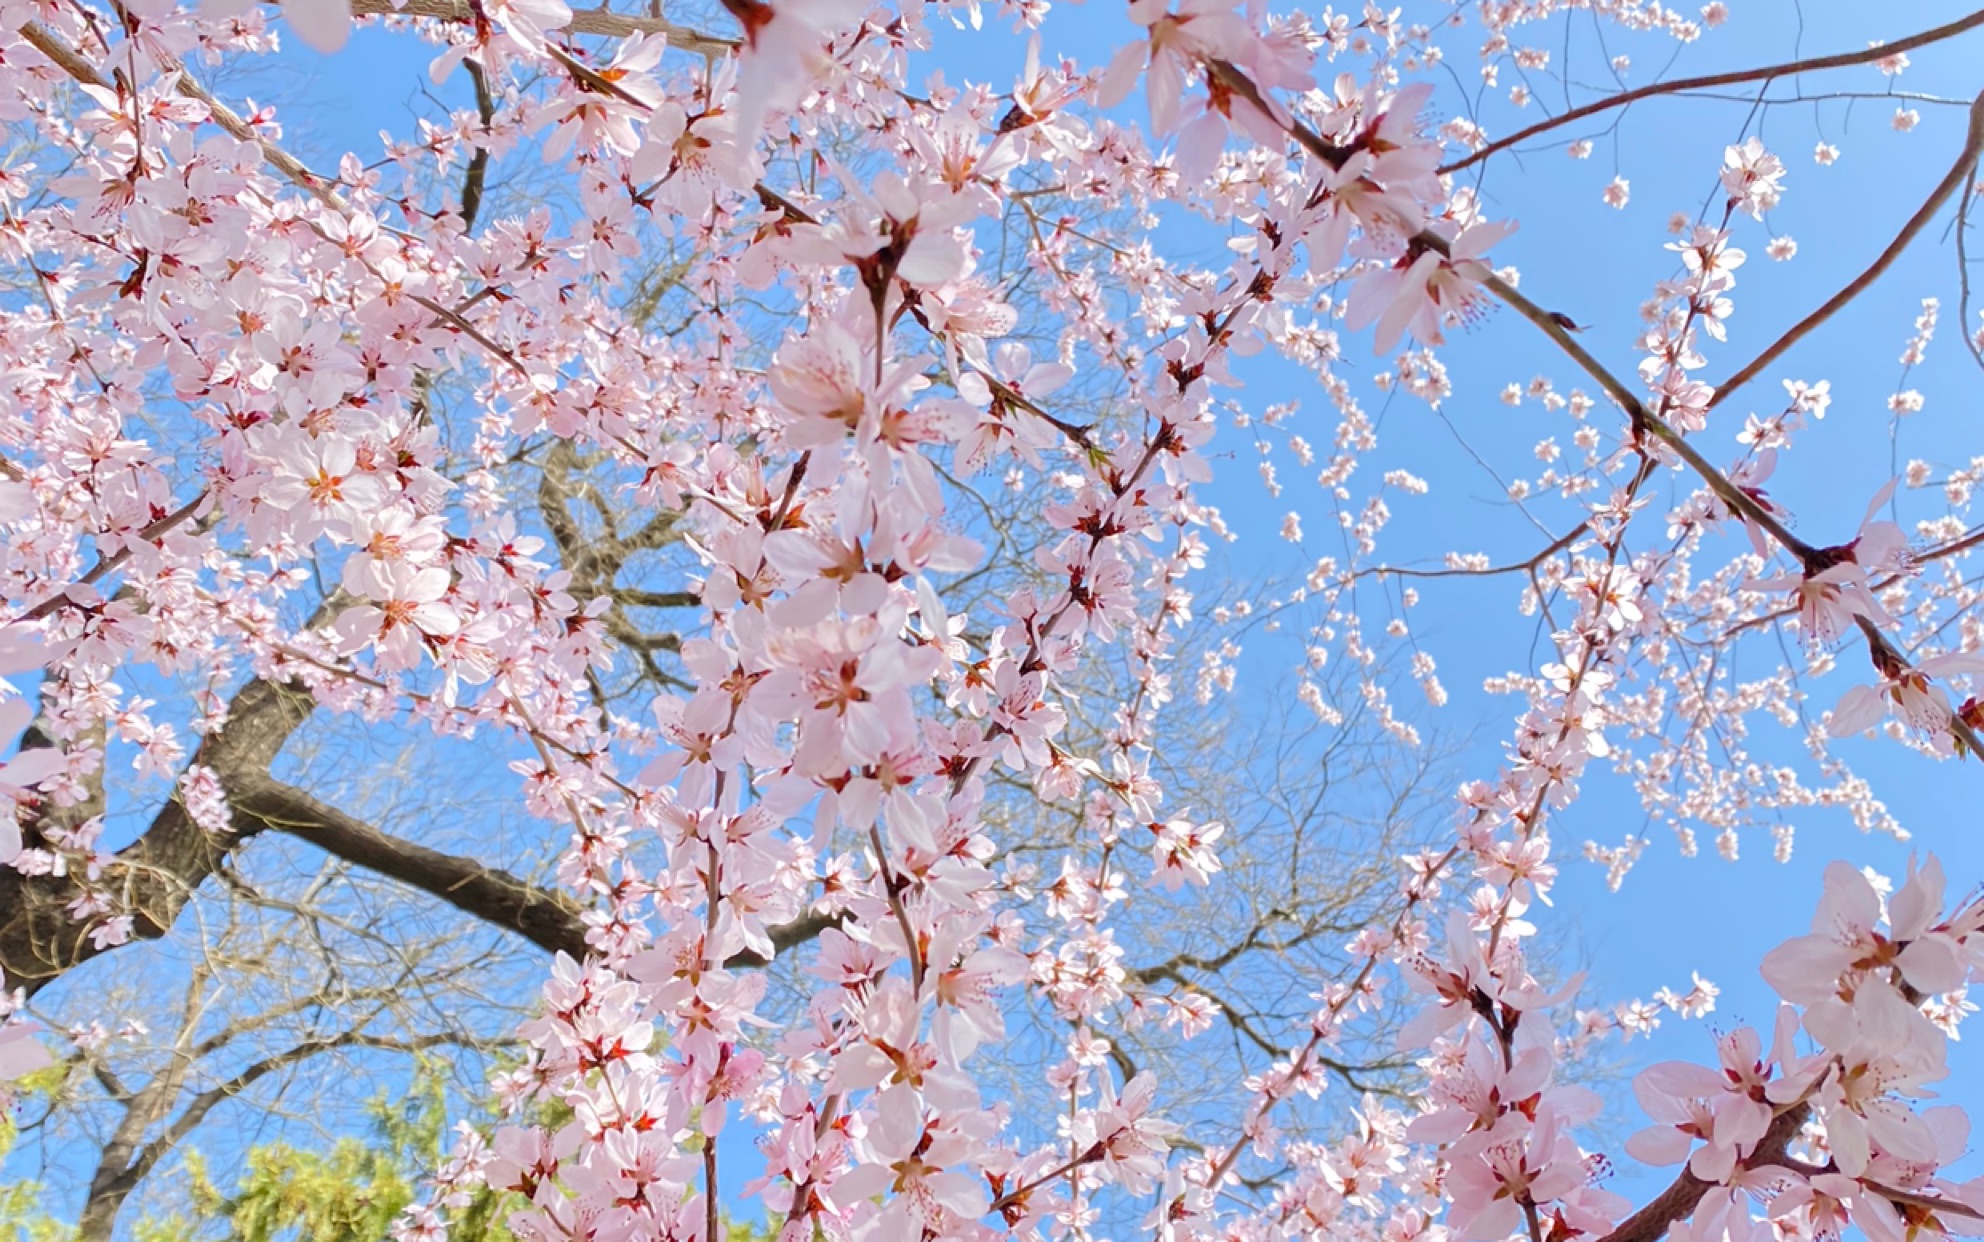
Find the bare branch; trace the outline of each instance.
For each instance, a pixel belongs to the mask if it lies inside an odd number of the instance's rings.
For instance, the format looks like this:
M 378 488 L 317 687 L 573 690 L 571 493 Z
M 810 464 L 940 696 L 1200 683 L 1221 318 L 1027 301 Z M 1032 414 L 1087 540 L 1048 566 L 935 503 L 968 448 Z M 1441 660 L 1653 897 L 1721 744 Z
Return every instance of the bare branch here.
M 392 836 L 292 786 L 264 778 L 237 778 L 229 793 L 234 810 L 251 821 L 250 831 L 275 830 L 306 840 L 336 856 L 438 898 L 484 922 L 517 933 L 542 948 L 582 959 L 586 956 L 585 928 L 577 905 L 561 895 L 532 885 L 508 872 Z
M 1870 266 L 1815 311 L 1805 317 L 1749 363 L 1715 387 L 1707 407 L 1711 409 L 1732 392 L 1749 382 L 1798 342 L 1869 288 L 1894 262 L 1956 191 L 1968 182 L 1984 144 L 1984 92 L 1971 102 L 1965 143 L 1958 158 L 1937 186 Z
M 122 1148 L 107 1148 L 92 1183 L 78 1226 L 78 1242 L 110 1242 L 121 1207 L 151 1170 L 198 1126 L 216 1106 L 238 1096 L 272 1072 L 326 1052 L 349 1047 L 412 1053 L 436 1047 L 461 1046 L 488 1042 L 455 1033 L 438 1033 L 409 1037 L 378 1036 L 352 1030 L 332 1036 L 306 1040 L 283 1051 L 257 1061 L 230 1078 L 194 1096 L 172 1123 L 133 1157 L 127 1157 Z M 178 1083 L 175 1078 L 171 1086 L 175 1095 Z
M 711 57 L 727 55 L 738 47 L 738 40 L 709 35 L 658 17 L 641 17 L 610 12 L 603 4 L 596 8 L 584 9 L 574 6 L 568 30 L 576 34 L 623 38 L 646 34 L 666 35 L 670 47 Z M 352 11 L 357 16 L 402 16 L 427 17 L 466 23 L 476 20 L 475 5 L 467 0 L 353 0 Z
M 1896 41 L 1876 43 L 1859 50 L 1750 69 L 1674 80 L 1628 90 L 1593 103 L 1577 107 L 1532 125 L 1438 169 L 1441 174 L 1455 173 L 1478 163 L 1503 150 L 1576 121 L 1649 98 L 1759 81 L 1767 82 L 1790 75 L 1870 63 L 1959 35 L 1984 24 L 1984 10 L 1978 10 L 1954 21 Z

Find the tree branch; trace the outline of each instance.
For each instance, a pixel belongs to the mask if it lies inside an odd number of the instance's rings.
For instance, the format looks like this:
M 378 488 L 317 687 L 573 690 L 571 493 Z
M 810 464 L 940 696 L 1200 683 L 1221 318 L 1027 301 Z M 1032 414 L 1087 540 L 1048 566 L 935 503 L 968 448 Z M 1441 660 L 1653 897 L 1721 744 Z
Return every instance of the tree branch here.
M 325 1052 L 343 1048 L 363 1048 L 412 1053 L 435 1047 L 484 1043 L 460 1034 L 440 1033 L 409 1037 L 388 1037 L 348 1031 L 335 1036 L 309 1039 L 250 1065 L 232 1077 L 195 1096 L 173 1122 L 123 1166 L 113 1163 L 108 1151 L 94 1178 L 78 1226 L 78 1242 L 110 1242 L 120 1208 L 151 1170 L 206 1118 L 216 1106 L 237 1096 L 274 1071 Z
M 1984 93 L 1979 93 L 1970 106 L 1966 140 L 1959 157 L 1933 191 L 1871 265 L 1826 302 L 1786 332 L 1756 358 L 1714 388 L 1707 407 L 1712 410 L 1723 398 L 1754 378 L 1798 342 L 1869 288 L 1895 261 L 1953 194 L 1967 183 L 1984 147 Z
M 235 818 L 234 831 L 223 839 L 194 824 L 179 802 L 168 802 L 139 841 L 118 854 L 114 866 L 125 871 L 134 914 L 134 940 L 162 938 L 199 886 L 222 866 L 228 854 L 261 832 L 277 831 L 311 843 L 332 855 L 441 900 L 480 921 L 518 935 L 547 951 L 583 959 L 588 951 L 582 911 L 570 898 L 469 858 L 434 850 L 385 832 L 303 791 L 239 765 L 221 775 Z M 72 894 L 60 880 L 0 870 L 0 907 L 15 911 L 0 927 L 0 965 L 10 984 L 33 993 L 102 952 L 64 907 Z M 769 931 L 776 954 L 816 939 L 826 927 L 839 925 L 838 915 L 808 914 Z M 228 732 L 240 727 L 242 707 L 252 713 L 262 702 L 276 702 L 258 681 L 236 699 L 238 713 Z M 278 738 L 270 727 L 249 728 L 270 758 L 303 716 L 299 713 Z M 731 969 L 763 967 L 770 959 L 746 949 L 725 960 Z M 293 698 L 299 693 L 284 686 L 280 692 Z
M 738 40 L 709 35 L 658 17 L 640 17 L 610 12 L 603 5 L 590 9 L 573 8 L 571 21 L 566 29 L 575 34 L 622 38 L 645 34 L 664 34 L 672 48 L 718 58 L 737 49 Z M 478 19 L 472 0 L 353 0 L 352 9 L 355 16 L 376 16 L 425 17 L 467 23 Z
M 1870 63 L 1962 34 L 1984 24 L 1984 9 L 1943 25 L 1893 42 L 1881 43 L 1859 50 L 1762 67 L 1650 84 L 1572 109 L 1532 125 L 1436 170 L 1441 174 L 1455 173 L 1478 163 L 1503 150 L 1570 123 L 1652 97 L 1758 81 L 1768 82 L 1783 76 Z
M 389 834 L 297 788 L 265 777 L 237 778 L 229 790 L 231 807 L 249 820 L 249 832 L 276 830 L 312 843 L 335 856 L 433 896 L 482 921 L 519 935 L 544 949 L 583 959 L 587 952 L 585 929 L 577 905 L 558 893 L 538 887 L 502 869 L 486 866 L 472 859 L 444 853 Z
M 199 886 L 222 865 L 227 855 L 245 838 L 239 833 L 218 836 L 197 825 L 177 799 L 168 801 L 137 840 L 114 855 L 103 880 L 126 896 L 134 941 L 163 938 Z M 81 891 L 71 876 L 29 876 L 10 868 L 0 868 L 0 967 L 10 986 L 23 988 L 31 996 L 73 968 L 106 951 L 89 936 L 92 925 L 76 921 L 66 907 Z M 226 781 L 245 772 L 266 772 L 277 753 L 314 708 L 314 699 L 299 687 L 258 678 L 247 683 L 230 702 L 227 725 L 202 741 L 190 762 L 210 767 Z

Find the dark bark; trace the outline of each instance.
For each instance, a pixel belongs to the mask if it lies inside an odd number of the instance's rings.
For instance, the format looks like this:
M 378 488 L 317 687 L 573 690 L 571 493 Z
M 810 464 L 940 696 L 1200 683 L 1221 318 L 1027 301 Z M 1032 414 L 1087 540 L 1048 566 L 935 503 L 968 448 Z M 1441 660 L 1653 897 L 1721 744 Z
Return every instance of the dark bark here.
M 440 899 L 480 921 L 518 935 L 545 950 L 583 960 L 588 952 L 581 908 L 563 894 L 533 884 L 502 869 L 469 858 L 440 852 L 386 833 L 291 786 L 264 779 L 242 783 L 230 795 L 237 819 L 247 816 L 259 831 L 280 831 L 311 842 L 332 855 Z M 769 930 L 775 951 L 782 952 L 815 938 L 827 927 L 839 923 L 835 916 L 809 914 Z M 730 968 L 753 968 L 769 964 L 763 956 L 746 949 L 726 961 Z
M 196 824 L 178 801 L 164 805 L 140 837 L 115 855 L 102 881 L 126 898 L 136 941 L 162 938 L 201 884 L 223 864 L 229 853 L 264 825 L 238 822 L 233 833 L 217 837 Z M 75 967 L 103 953 L 90 938 L 91 924 L 77 921 L 66 908 L 83 890 L 68 876 L 27 876 L 10 869 L 0 869 L 0 967 L 9 988 L 23 988 L 30 996 Z M 276 755 L 314 707 L 309 693 L 292 686 L 256 678 L 235 695 L 226 727 L 204 740 L 191 761 L 214 769 L 225 783 L 249 773 L 266 773 Z
M 431 895 L 484 922 L 519 935 L 546 950 L 566 953 L 582 961 L 587 951 L 579 907 L 561 894 L 538 887 L 500 868 L 486 866 L 470 858 L 440 852 L 384 832 L 292 786 L 264 778 L 238 780 L 229 792 L 236 820 L 248 819 L 248 832 L 279 831 L 309 842 L 334 856 Z
M 176 800 L 163 807 L 140 838 L 117 854 L 105 880 L 129 895 L 134 942 L 163 937 L 201 884 L 223 867 L 232 852 L 263 832 L 280 832 L 310 843 L 337 857 L 445 902 L 477 920 L 520 936 L 549 952 L 564 952 L 582 961 L 587 951 L 581 911 L 568 897 L 471 858 L 448 854 L 393 836 L 302 791 L 267 777 L 268 766 L 312 708 L 310 696 L 299 688 L 257 680 L 237 694 L 227 726 L 199 748 L 193 761 L 213 767 L 227 790 L 233 815 L 232 831 L 219 837 L 198 826 Z M 29 877 L 6 868 L 0 878 L 0 966 L 8 984 L 31 995 L 102 952 L 89 938 L 90 924 L 77 922 L 65 907 L 82 891 L 69 877 Z M 774 947 L 781 952 L 810 940 L 838 921 L 833 916 L 807 915 L 771 931 Z M 765 957 L 745 950 L 726 962 L 732 969 L 764 966 Z

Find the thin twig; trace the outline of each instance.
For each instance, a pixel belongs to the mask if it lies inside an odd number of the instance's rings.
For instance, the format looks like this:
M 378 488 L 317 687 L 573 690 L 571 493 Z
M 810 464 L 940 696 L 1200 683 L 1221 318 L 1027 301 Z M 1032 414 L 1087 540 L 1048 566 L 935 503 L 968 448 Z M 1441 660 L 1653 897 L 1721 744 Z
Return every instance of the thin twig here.
M 1562 126 L 1648 98 L 1755 81 L 1768 81 L 1794 74 L 1870 63 L 1959 35 L 1984 24 L 1984 8 L 1949 23 L 1903 39 L 1853 51 L 1751 69 L 1675 80 L 1636 88 L 1567 111 L 1528 127 L 1438 169 L 1439 174 L 1450 174 L 1472 166 L 1505 149 Z
M 1966 140 L 1958 158 L 1934 190 L 1870 266 L 1741 369 L 1715 387 L 1707 407 L 1711 409 L 1726 396 L 1754 378 L 1798 342 L 1869 288 L 1896 260 L 1954 193 L 1967 183 L 1984 146 L 1984 93 L 1980 93 L 1970 105 Z

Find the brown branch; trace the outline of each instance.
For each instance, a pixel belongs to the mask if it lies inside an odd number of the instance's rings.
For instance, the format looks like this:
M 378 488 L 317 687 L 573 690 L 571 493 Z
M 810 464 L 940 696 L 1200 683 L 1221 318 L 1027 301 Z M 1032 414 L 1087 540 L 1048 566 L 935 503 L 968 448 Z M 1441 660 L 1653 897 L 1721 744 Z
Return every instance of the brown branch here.
M 628 606 L 669 609 L 695 607 L 701 604 L 701 595 L 693 591 L 660 592 L 626 587 L 613 587 L 611 594 L 616 602 Z
M 573 5 L 572 18 L 567 29 L 576 34 L 623 38 L 646 34 L 663 34 L 672 48 L 717 58 L 736 50 L 740 41 L 711 35 L 656 17 L 641 17 L 610 12 L 603 5 L 585 10 Z M 352 9 L 355 16 L 424 17 L 466 23 L 477 20 L 473 0 L 353 0 Z
M 472 859 L 443 853 L 387 833 L 295 787 L 263 777 L 236 778 L 228 793 L 236 815 L 248 818 L 247 832 L 275 830 L 312 843 L 334 856 L 431 895 L 484 922 L 515 933 L 550 952 L 564 952 L 580 960 L 586 956 L 585 928 L 577 905 L 561 895 L 536 886 L 501 869 L 484 865 Z
M 195 966 L 183 1003 L 181 1028 L 174 1042 L 171 1060 L 137 1092 L 119 1091 L 116 1096 L 124 1106 L 124 1114 L 100 1154 L 78 1222 L 77 1232 L 80 1242 L 109 1242 L 118 1210 L 143 1173 L 124 1180 L 145 1149 L 139 1146 L 147 1132 L 166 1116 L 177 1097 L 192 1066 L 189 1045 L 205 999 L 209 976 L 203 964 Z M 108 1085 L 116 1079 L 103 1068 L 98 1077 Z
M 345 202 L 329 188 L 330 180 L 317 174 L 278 145 L 262 136 L 257 129 L 205 90 L 188 74 L 181 72 L 178 78 L 178 93 L 206 105 L 214 121 L 237 140 L 257 145 L 266 160 L 292 182 L 342 215 L 348 210 Z M 79 82 L 107 89 L 114 86 L 90 61 L 39 22 L 29 21 L 21 29 L 22 37 Z
M 1791 534 L 1777 518 L 1715 468 L 1679 433 L 1647 407 L 1570 335 L 1558 317 L 1540 307 L 1502 279 L 1491 275 L 1485 283 L 1489 290 L 1550 337 L 1621 404 L 1637 426 L 1643 427 L 1675 452 L 1732 511 L 1740 514 L 1767 532 L 1809 570 L 1821 551 Z M 1908 666 L 1908 661 L 1878 629 L 1863 618 L 1857 618 L 1872 650 L 1898 666 Z M 1984 745 L 1968 723 L 1954 714 L 1947 725 L 1962 749 L 1984 758 Z M 1966 146 L 1973 160 L 1984 139 L 1984 93 L 1972 105 L 1971 142 Z
M 472 234 L 481 210 L 491 149 L 486 145 L 478 144 L 466 165 L 460 199 L 460 208 L 463 235 Z M 464 64 L 473 87 L 478 115 L 486 135 L 495 118 L 496 106 L 488 85 L 487 77 L 480 64 L 470 61 Z
M 1632 89 L 1590 104 L 1582 105 L 1532 125 L 1438 169 L 1441 175 L 1463 170 L 1503 150 L 1554 129 L 1612 109 L 1623 107 L 1647 98 L 1758 81 L 1768 82 L 1783 76 L 1870 63 L 1962 34 L 1984 24 L 1984 9 L 1943 25 L 1896 41 L 1848 52 L 1755 68 L 1675 80 Z
M 1590 376 L 1630 415 L 1633 428 L 1644 428 L 1681 458 L 1734 513 L 1740 514 L 1773 537 L 1804 564 L 1810 565 L 1817 550 L 1791 533 L 1770 511 L 1732 483 L 1658 414 L 1646 407 L 1637 394 L 1600 362 L 1573 336 L 1568 318 L 1540 306 L 1492 271 L 1483 282 L 1487 290 L 1537 327 Z M 1299 120 L 1290 120 L 1284 128 L 1302 147 L 1332 168 L 1340 168 L 1348 156 L 1345 149 L 1327 141 Z M 1267 112 L 1258 89 L 1246 74 L 1228 62 L 1216 59 L 1205 61 L 1208 74 Z M 1449 241 L 1427 228 L 1413 236 L 1412 244 L 1451 257 Z M 1972 145 L 1967 148 L 1973 161 L 1984 97 L 1980 95 L 1972 110 Z M 1975 17 L 1984 24 L 1984 10 Z
M 167 801 L 139 839 L 114 855 L 103 880 L 126 896 L 134 942 L 163 938 L 201 885 L 219 871 L 233 852 L 262 832 L 277 831 L 311 842 L 334 856 L 447 902 L 478 920 L 522 936 L 547 951 L 586 956 L 585 926 L 575 903 L 502 870 L 396 838 L 296 788 L 271 780 L 265 774 L 289 737 L 314 709 L 314 699 L 298 685 L 258 679 L 247 684 L 230 703 L 228 725 L 202 743 L 191 762 L 213 768 L 220 777 L 236 819 L 229 833 L 216 835 L 195 823 L 179 800 Z M 77 922 L 65 908 L 81 890 L 69 876 L 29 876 L 10 868 L 0 873 L 0 973 L 30 996 L 112 947 L 99 947 L 89 936 L 92 924 Z M 805 944 L 839 921 L 836 916 L 806 915 L 769 931 L 775 953 Z M 726 960 L 732 969 L 764 966 L 766 957 L 748 949 Z
M 215 835 L 195 823 L 177 798 L 162 806 L 140 837 L 113 856 L 101 881 L 124 896 L 134 941 L 163 938 L 199 886 L 218 869 L 243 837 Z M 66 907 L 82 890 L 74 876 L 29 876 L 11 869 L 0 869 L 0 968 L 11 986 L 23 988 L 31 996 L 75 967 L 105 952 L 88 936 L 92 925 L 76 921 Z M 315 700 L 297 686 L 258 678 L 249 682 L 231 699 L 227 726 L 203 740 L 190 762 L 214 768 L 224 781 L 243 772 L 266 772 L 271 761 L 312 710 Z
M 140 529 L 127 539 L 126 545 L 113 554 L 99 559 L 95 565 L 78 579 L 78 584 L 93 584 L 122 566 L 131 556 L 130 539 L 156 541 L 195 514 L 205 505 L 210 493 L 204 489 L 182 507 Z M 68 602 L 67 586 L 62 591 L 23 611 L 15 621 L 37 620 L 56 611 Z
M 1569 547 L 1589 532 L 1589 520 L 1579 523 L 1565 534 L 1554 539 L 1535 554 L 1525 560 L 1478 569 L 1446 568 L 1436 570 L 1384 565 L 1373 566 L 1356 572 L 1352 578 L 1376 577 L 1381 580 L 1387 576 L 1420 579 L 1438 579 L 1452 577 L 1483 577 L 1534 571 L 1546 560 Z
M 870 825 L 869 839 L 876 853 L 876 864 L 887 900 L 905 941 L 905 950 L 911 969 L 914 994 L 920 996 L 925 974 L 925 963 L 923 947 L 916 934 L 901 894 L 909 885 L 894 874 L 889 864 L 886 850 L 877 827 Z
M 1715 388 L 1707 406 L 1712 410 L 1723 398 L 1754 378 L 1797 343 L 1870 287 L 1895 261 L 1953 194 L 1967 183 L 1984 146 L 1984 92 L 1971 102 L 1965 143 L 1958 158 L 1937 186 L 1872 264 L 1815 311 L 1796 324 L 1759 355 Z
M 1558 315 L 1544 309 L 1499 277 L 1490 275 L 1484 287 L 1549 337 L 1610 395 L 1630 417 L 1634 425 L 1644 427 L 1677 454 L 1731 510 L 1756 523 L 1802 562 L 1808 562 L 1817 550 L 1793 534 L 1777 518 L 1729 480 L 1668 423 L 1649 408 L 1569 333 Z M 1430 234 L 1420 234 L 1421 238 L 1439 242 Z
M 229 790 L 235 813 L 249 817 L 256 830 L 275 830 L 311 842 L 332 855 L 437 898 L 484 923 L 512 932 L 545 950 L 583 960 L 589 952 L 581 909 L 568 897 L 471 858 L 448 854 L 396 837 L 319 800 L 302 790 L 262 777 Z M 809 914 L 769 930 L 774 952 L 784 952 L 810 941 L 841 920 L 834 916 Z M 769 958 L 747 949 L 731 956 L 724 964 L 733 969 L 767 965 Z

